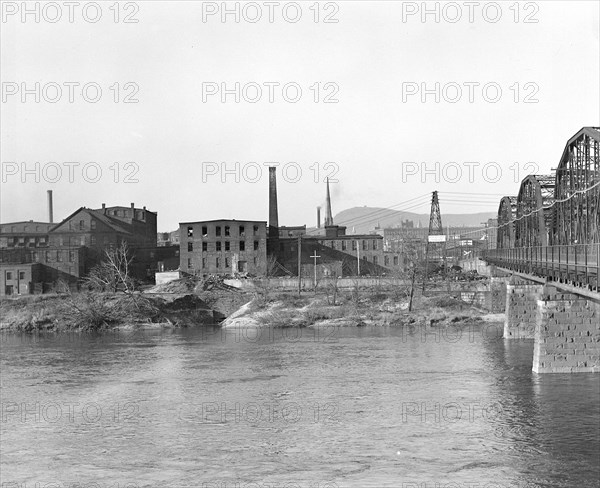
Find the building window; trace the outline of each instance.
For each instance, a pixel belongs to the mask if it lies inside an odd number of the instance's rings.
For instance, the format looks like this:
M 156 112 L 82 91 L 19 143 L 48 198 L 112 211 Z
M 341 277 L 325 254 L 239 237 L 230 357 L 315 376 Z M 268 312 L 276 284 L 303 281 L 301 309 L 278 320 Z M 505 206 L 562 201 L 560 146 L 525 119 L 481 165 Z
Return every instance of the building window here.
M 188 242 L 187 245 L 188 252 L 192 252 L 193 250 L 193 242 Z
M 26 276 L 25 277 L 26 273 L 23 271 L 19 271 L 19 280 L 25 280 Z
M 33 255 L 33 261 L 35 262 L 39 262 L 39 254 L 38 252 L 34 252 Z
M 12 272 L 8 271 L 6 271 L 6 280 L 12 280 Z
M 84 226 L 85 224 L 84 220 L 80 220 L 79 223 L 79 228 L 80 230 L 84 230 Z
M 239 244 L 239 250 L 241 251 L 245 251 L 245 241 L 240 241 Z
M 377 240 L 373 240 L 372 242 L 373 250 L 377 250 Z
M 389 266 L 389 256 L 385 255 L 384 258 L 384 264 L 385 266 Z
M 253 233 L 254 235 L 258 235 L 259 226 L 255 225 L 253 227 Z
M 342 241 L 341 246 L 342 250 L 345 251 L 347 250 L 347 243 L 346 241 Z
M 335 241 L 332 240 L 330 243 L 331 248 L 334 249 L 335 249 L 336 245 L 335 247 Z
M 76 260 L 76 256 L 74 251 L 69 251 L 69 262 L 75 262 Z
M 229 268 L 230 266 L 230 260 L 227 256 L 225 259 L 225 268 Z
M 398 265 L 398 256 L 394 256 L 393 259 L 393 265 L 396 266 Z
M 216 251 L 221 251 L 221 242 L 216 242 Z
M 187 237 L 193 237 L 193 228 L 192 226 L 188 226 L 187 229 Z
M 257 264 L 257 259 L 255 256 L 253 259 L 254 266 L 258 265 Z
M 202 268 L 205 269 L 206 269 L 206 262 L 207 262 L 206 258 L 202 258 Z
M 192 258 L 188 258 L 188 260 L 187 265 L 188 269 L 193 269 L 193 263 Z
M 202 251 L 207 252 L 205 251 L 209 251 L 208 250 L 207 242 L 202 242 Z
M 260 250 L 259 249 L 259 241 L 254 241 L 253 245 L 254 251 Z
M 378 256 L 373 256 L 373 262 L 374 264 L 378 264 Z
M 352 243 L 352 250 L 357 250 L 357 242 L 353 240 Z
M 239 235 L 240 237 L 244 237 L 245 235 L 245 227 L 240 225 L 239 228 Z
M 91 230 L 95 230 L 96 228 L 96 222 L 95 220 L 91 220 L 90 224 L 91 228 Z
M 91 246 L 95 246 L 96 244 L 96 236 L 93 236 L 92 234 L 91 239 Z
M 81 246 L 85 246 L 85 236 L 80 236 L 80 244 Z
M 227 237 L 231 236 L 230 235 L 230 226 L 225 226 L 224 229 L 224 235 Z
M 216 226 L 215 231 L 216 236 L 219 237 L 221 236 L 221 226 Z
M 220 259 L 218 256 L 216 259 L 216 267 L 219 268 L 220 266 Z
M 362 249 L 366 251 L 367 249 L 368 251 L 368 241 L 366 240 L 362 240 Z
M 207 226 L 202 226 L 202 233 L 203 237 L 209 236 L 208 235 L 208 231 Z
M 225 251 L 230 251 L 230 241 L 225 241 Z
M 47 251 L 45 253 L 45 262 L 49 262 L 50 260 L 50 253 L 51 252 Z

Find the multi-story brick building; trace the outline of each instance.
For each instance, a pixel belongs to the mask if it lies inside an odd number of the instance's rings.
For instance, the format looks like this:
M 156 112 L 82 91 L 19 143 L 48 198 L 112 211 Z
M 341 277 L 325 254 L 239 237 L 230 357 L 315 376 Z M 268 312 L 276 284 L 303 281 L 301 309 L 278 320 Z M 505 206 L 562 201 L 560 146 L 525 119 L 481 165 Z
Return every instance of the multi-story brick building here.
M 27 287 L 28 293 L 36 291 L 42 292 L 51 288 L 52 284 L 60 280 L 73 286 L 103 259 L 104 250 L 118 247 L 125 240 L 133 256 L 131 272 L 134 278 L 144 280 L 153 276 L 157 266 L 156 228 L 157 214 L 144 208 L 126 207 L 107 207 L 103 204 L 101 209 L 80 208 L 58 224 L 34 222 L 19 222 L 0 225 L 0 265 L 3 277 L 0 286 L 0 294 L 23 293 L 25 286 L 17 286 L 6 277 L 20 275 L 21 265 L 31 265 L 32 269 L 23 280 L 33 285 Z M 33 266 L 38 263 L 41 267 Z
M 226 275 L 244 274 L 257 275 L 264 275 L 267 270 L 267 226 L 265 221 L 229 220 L 216 220 L 180 223 L 180 270 L 188 273 L 202 276 L 211 274 Z

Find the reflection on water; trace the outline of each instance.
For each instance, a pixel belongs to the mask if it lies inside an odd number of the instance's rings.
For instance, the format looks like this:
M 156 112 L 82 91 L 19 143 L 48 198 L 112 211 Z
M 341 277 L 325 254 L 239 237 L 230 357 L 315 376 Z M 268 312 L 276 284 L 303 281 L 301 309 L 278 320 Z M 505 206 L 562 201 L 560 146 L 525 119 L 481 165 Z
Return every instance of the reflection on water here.
M 537 375 L 531 372 L 532 341 L 503 341 L 500 330 L 472 328 L 425 334 L 398 328 L 297 329 L 270 331 L 171 330 L 89 335 L 36 336 L 2 335 L 2 387 L 1 458 L 3 483 L 75 485 L 200 487 L 267 486 L 311 487 L 381 487 L 486 486 L 598 486 L 600 445 L 599 375 Z

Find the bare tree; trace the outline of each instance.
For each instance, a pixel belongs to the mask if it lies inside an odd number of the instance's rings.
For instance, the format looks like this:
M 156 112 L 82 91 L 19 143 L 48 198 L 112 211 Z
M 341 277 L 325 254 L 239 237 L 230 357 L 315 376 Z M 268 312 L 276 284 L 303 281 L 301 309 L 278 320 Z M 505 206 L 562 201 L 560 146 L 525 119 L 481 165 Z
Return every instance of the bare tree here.
M 327 283 L 325 287 L 325 291 L 327 299 L 329 305 L 337 305 L 337 299 L 339 290 L 338 285 L 339 277 L 337 273 L 334 273 L 329 279 L 328 277 Z
M 133 258 L 130 252 L 126 241 L 122 241 L 118 248 L 105 250 L 102 262 L 91 270 L 90 275 L 83 280 L 83 285 L 94 291 L 109 292 L 115 293 L 121 291 L 131 295 L 135 290 L 135 284 L 131 274 L 131 265 Z
M 265 276 L 257 278 L 253 280 L 255 288 L 255 297 L 261 306 L 266 306 L 270 299 L 272 285 L 271 280 L 274 277 L 279 266 L 276 257 L 271 256 L 267 259 Z
M 413 307 L 414 295 L 418 279 L 424 275 L 423 270 L 423 263 L 420 256 L 419 249 L 419 243 L 408 239 L 402 241 L 401 252 L 401 256 L 402 262 L 401 267 L 394 271 L 394 275 L 402 281 L 402 284 L 398 285 L 397 292 L 408 299 L 408 311 L 412 311 Z

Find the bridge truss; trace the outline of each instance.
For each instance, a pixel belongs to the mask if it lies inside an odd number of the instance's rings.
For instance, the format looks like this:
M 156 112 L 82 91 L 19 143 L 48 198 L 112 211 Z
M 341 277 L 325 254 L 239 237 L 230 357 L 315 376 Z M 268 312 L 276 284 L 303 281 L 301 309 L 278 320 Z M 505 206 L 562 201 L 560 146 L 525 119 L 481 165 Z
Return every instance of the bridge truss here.
M 511 248 L 515 246 L 515 224 L 517 205 L 517 196 L 504 196 L 501 200 L 498 212 L 497 246 L 498 249 L 507 248 Z
M 535 275 L 550 280 L 599 291 L 600 285 L 600 127 L 584 127 L 571 138 L 567 142 L 554 175 L 530 175 L 523 180 L 517 197 L 503 197 L 498 208 L 498 225 L 497 250 L 486 251 L 483 259 L 492 264 L 526 274 Z
M 567 143 L 556 171 L 555 197 L 557 202 L 554 209 L 555 213 L 555 224 L 553 236 L 553 244 L 586 244 L 600 242 L 600 128 L 584 128 L 574 136 Z

